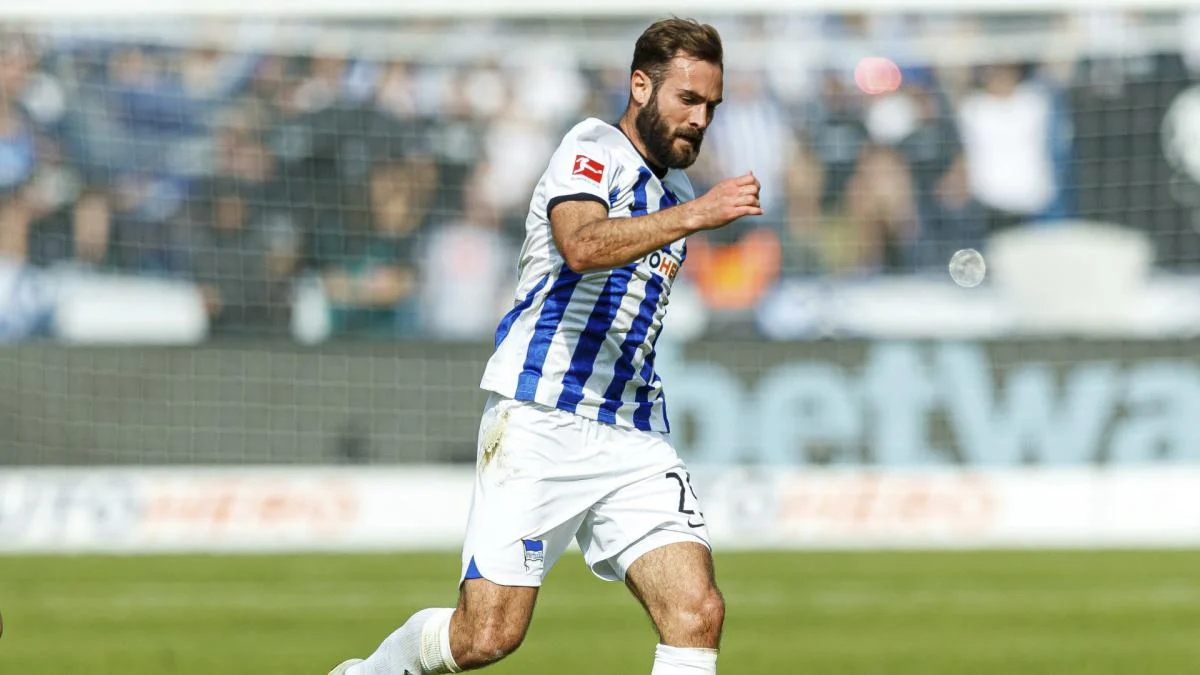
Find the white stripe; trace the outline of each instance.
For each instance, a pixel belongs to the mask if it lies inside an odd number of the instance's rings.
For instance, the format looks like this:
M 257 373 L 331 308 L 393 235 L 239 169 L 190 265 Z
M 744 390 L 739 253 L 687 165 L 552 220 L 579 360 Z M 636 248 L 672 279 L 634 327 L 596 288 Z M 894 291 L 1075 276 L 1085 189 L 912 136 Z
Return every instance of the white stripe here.
M 602 346 L 594 361 L 592 371 L 584 385 L 585 392 L 592 393 L 592 404 L 599 404 L 597 394 L 602 396 L 612 378 L 615 367 L 616 353 L 611 349 Z M 638 281 L 636 273 L 629 281 L 625 292 L 620 300 L 611 326 L 605 339 L 612 340 L 614 336 L 623 336 L 627 333 L 633 319 L 625 309 L 633 299 L 637 300 L 639 292 L 635 287 Z M 590 397 L 585 395 L 585 402 Z
M 570 363 L 588 319 L 598 299 L 598 294 L 587 287 L 595 281 L 582 279 L 577 284 L 565 310 L 557 331 L 551 342 L 542 376 L 538 386 L 538 400 L 548 400 L 556 402 L 564 388 L 563 377 L 570 368 Z

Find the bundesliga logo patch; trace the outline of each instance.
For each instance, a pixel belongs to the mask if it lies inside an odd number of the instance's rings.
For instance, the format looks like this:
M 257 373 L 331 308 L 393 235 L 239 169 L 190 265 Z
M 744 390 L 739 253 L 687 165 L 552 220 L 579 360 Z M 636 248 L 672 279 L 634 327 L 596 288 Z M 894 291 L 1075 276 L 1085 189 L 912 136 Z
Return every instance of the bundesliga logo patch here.
M 575 159 L 572 175 L 582 177 L 591 181 L 598 185 L 602 183 L 603 174 L 605 169 L 604 165 L 584 155 L 577 155 Z

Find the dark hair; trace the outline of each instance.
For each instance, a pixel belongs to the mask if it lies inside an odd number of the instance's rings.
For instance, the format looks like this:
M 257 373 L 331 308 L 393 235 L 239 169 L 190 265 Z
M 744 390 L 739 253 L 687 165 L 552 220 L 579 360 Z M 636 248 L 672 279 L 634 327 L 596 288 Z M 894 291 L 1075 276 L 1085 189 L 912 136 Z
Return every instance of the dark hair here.
M 630 72 L 641 70 L 649 75 L 656 88 L 665 78 L 671 60 L 681 54 L 717 65 L 723 69 L 723 48 L 720 36 L 716 29 L 708 24 L 702 24 L 695 20 L 674 17 L 655 22 L 644 31 L 636 43 Z

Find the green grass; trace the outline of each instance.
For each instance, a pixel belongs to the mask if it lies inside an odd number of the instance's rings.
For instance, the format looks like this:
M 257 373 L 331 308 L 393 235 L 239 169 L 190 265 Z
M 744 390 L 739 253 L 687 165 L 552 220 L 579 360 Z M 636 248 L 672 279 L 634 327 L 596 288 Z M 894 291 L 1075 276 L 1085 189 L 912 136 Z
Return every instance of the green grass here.
M 724 554 L 718 557 L 718 574 L 729 605 L 721 667 L 724 674 L 954 675 L 1175 674 L 1195 672 L 1200 660 L 1200 552 L 783 553 Z M 0 645 L 0 673 L 18 675 L 122 674 L 323 675 L 336 661 L 369 652 L 414 609 L 453 604 L 458 556 L 439 554 L 354 556 L 0 558 L 0 606 L 6 626 Z M 592 579 L 577 556 L 566 556 L 545 585 L 530 636 L 520 652 L 487 672 L 499 675 L 648 675 L 655 641 L 650 625 L 622 586 Z

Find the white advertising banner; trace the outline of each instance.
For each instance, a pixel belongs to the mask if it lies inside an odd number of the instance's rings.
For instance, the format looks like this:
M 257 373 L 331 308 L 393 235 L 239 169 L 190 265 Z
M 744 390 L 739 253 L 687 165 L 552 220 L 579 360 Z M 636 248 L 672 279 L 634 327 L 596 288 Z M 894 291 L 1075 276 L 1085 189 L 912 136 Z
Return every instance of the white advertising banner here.
M 20 470 L 0 471 L 0 551 L 57 552 L 94 551 L 120 552 L 213 551 L 322 551 L 432 549 L 453 547 L 460 541 L 467 516 L 471 484 L 470 473 L 453 469 L 335 468 L 287 468 Z
M 17 469 L 0 471 L 0 553 L 146 552 L 232 552 L 450 550 L 460 546 L 469 507 L 473 476 L 469 468 L 384 468 L 297 467 L 286 468 L 98 469 Z M 1200 467 L 1157 467 L 1140 469 L 1038 469 L 991 471 L 748 470 L 696 471 L 693 477 L 716 548 L 726 550 L 754 548 L 899 548 L 1199 546 L 1200 535 Z
M 833 548 L 890 547 L 907 548 L 1200 546 L 1200 467 L 1157 467 L 1141 469 L 1042 469 L 975 471 L 928 470 L 873 472 L 859 469 L 765 473 L 725 473 L 701 484 L 709 487 L 706 513 L 716 540 L 728 540 L 736 546 L 775 548 Z

